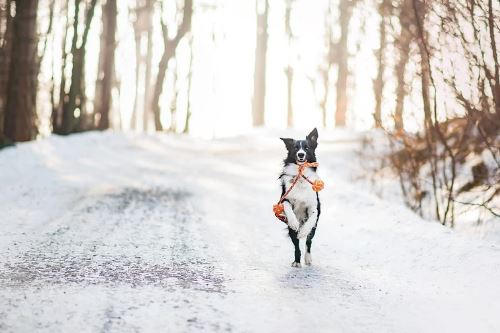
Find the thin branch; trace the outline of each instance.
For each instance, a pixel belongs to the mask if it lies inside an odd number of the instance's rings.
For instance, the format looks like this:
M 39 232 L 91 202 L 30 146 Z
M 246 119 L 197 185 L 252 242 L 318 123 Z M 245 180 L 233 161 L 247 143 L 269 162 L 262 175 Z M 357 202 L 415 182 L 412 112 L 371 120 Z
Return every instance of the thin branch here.
M 81 50 L 85 49 L 91 25 L 91 22 L 93 18 L 97 1 L 98 0 L 92 0 L 92 1 L 89 8 L 87 12 L 85 26 L 83 35 L 82 39 L 82 43 L 80 47 Z

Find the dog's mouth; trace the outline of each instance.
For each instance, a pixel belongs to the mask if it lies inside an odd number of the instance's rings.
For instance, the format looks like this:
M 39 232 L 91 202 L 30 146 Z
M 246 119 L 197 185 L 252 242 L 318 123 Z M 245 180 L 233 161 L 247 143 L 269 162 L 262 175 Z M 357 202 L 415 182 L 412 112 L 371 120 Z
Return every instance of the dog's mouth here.
M 297 158 L 297 160 L 296 160 L 298 164 L 302 164 L 306 162 L 306 159 L 304 158 Z

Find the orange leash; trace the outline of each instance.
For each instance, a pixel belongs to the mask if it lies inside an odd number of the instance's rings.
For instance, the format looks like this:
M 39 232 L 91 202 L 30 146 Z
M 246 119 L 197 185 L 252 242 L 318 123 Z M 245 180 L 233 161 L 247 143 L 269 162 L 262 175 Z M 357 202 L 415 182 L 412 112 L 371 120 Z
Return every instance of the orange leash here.
M 303 173 L 307 167 L 318 167 L 320 163 L 314 162 L 312 163 L 306 162 L 298 166 L 298 173 L 293 180 L 292 184 L 288 190 L 281 196 L 277 204 L 273 205 L 273 211 L 276 217 L 282 222 L 287 223 L 287 218 L 284 212 L 284 208 L 283 201 L 288 195 L 297 183 L 301 176 L 312 185 L 313 191 L 317 192 L 321 191 L 324 187 L 324 182 L 321 180 L 316 180 L 313 182 L 308 179 Z

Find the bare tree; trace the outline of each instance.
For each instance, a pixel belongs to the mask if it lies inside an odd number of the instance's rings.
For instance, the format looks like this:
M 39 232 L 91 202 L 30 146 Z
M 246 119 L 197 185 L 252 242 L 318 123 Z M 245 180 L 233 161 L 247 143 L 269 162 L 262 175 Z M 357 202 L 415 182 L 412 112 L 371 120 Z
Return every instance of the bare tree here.
M 294 73 L 292 61 L 292 53 L 293 52 L 289 51 L 289 57 L 287 66 L 285 69 L 285 73 L 287 80 L 287 127 L 292 127 L 294 123 L 293 116 L 293 100 L 292 95 L 293 91 L 293 79 Z M 294 38 L 294 37 L 291 25 L 291 17 L 293 4 L 294 0 L 287 0 L 286 4 L 285 19 L 285 29 L 288 39 L 288 47 L 291 48 Z
M 137 129 L 139 122 L 139 118 L 142 114 L 142 127 L 144 131 L 148 131 L 148 127 L 151 117 L 151 92 L 152 84 L 151 80 L 153 35 L 153 28 L 154 0 L 137 0 L 136 6 L 133 10 L 134 16 L 134 22 L 133 22 L 135 37 L 136 61 L 136 78 L 134 106 L 131 121 L 131 129 Z M 141 49 L 142 44 L 146 45 L 145 54 Z M 144 75 L 142 82 L 140 78 Z
M 426 45 L 427 33 L 421 26 L 418 30 L 420 34 L 417 39 L 417 44 L 419 49 L 420 59 L 420 66 L 421 88 L 423 108 L 425 119 L 425 128 L 430 129 L 433 127 L 430 88 L 431 83 L 430 70 L 430 56 L 428 46 Z M 412 0 L 415 18 L 415 22 L 419 22 L 423 24 L 427 10 L 427 8 L 422 0 Z
M 330 72 L 336 61 L 336 45 L 333 34 L 333 17 L 332 13 L 333 9 L 333 5 L 331 0 L 329 0 L 327 9 L 325 13 L 324 22 L 325 29 L 324 38 L 325 47 L 326 51 L 324 55 L 324 60 L 318 67 L 317 77 L 309 77 L 317 103 L 321 112 L 322 125 L 326 128 L 327 124 L 327 106 L 330 90 Z M 317 86 L 322 86 L 321 93 Z
M 386 65 L 385 56 L 386 51 L 387 37 L 386 28 L 388 24 L 388 18 L 391 4 L 389 0 L 383 0 L 379 5 L 380 22 L 379 27 L 379 47 L 376 53 L 378 64 L 378 73 L 376 78 L 373 84 L 374 88 L 375 102 L 374 120 L 376 129 L 382 127 L 382 122 L 381 118 L 383 94 L 384 88 L 384 77 Z
M 189 53 L 190 51 L 189 57 L 188 78 L 187 77 L 188 83 L 186 95 L 187 102 L 186 111 L 186 115 L 183 133 L 189 133 L 190 129 L 190 122 L 192 114 L 191 105 L 191 92 L 192 86 L 193 64 L 193 37 L 191 34 L 189 42 Z
M 15 1 L 16 13 L 12 20 L 12 41 L 16 40 L 11 47 L 9 77 L 7 91 L 7 100 L 5 112 L 5 136 L 14 141 L 26 141 L 31 140 L 37 135 L 36 116 L 36 85 L 38 70 L 38 61 L 37 46 L 38 42 L 37 27 L 37 18 L 38 0 L 30 1 Z
M 170 102 L 170 122 L 169 131 L 175 133 L 177 129 L 177 102 L 179 93 L 178 80 L 179 74 L 179 70 L 177 62 L 175 62 L 175 64 L 171 66 L 172 80 L 173 95 Z
M 337 53 L 336 54 L 337 49 L 333 34 L 333 6 L 331 0 L 328 3 L 328 8 L 325 20 L 326 28 L 326 35 L 327 51 L 326 62 L 327 64 L 325 68 L 321 69 L 321 75 L 323 84 L 324 94 L 322 99 L 320 103 L 322 114 L 322 124 L 326 129 L 327 121 L 327 106 L 330 89 L 330 72 L 332 68 L 336 61 Z
M 94 106 L 94 111 L 98 117 L 98 123 L 97 128 L 103 130 L 110 127 L 110 111 L 112 104 L 112 89 L 114 77 L 114 71 L 116 43 L 116 36 L 117 0 L 107 0 L 102 8 L 102 30 L 99 61 Z
M 395 40 L 395 45 L 398 51 L 398 56 L 394 71 L 397 83 L 396 90 L 396 103 L 394 115 L 394 123 L 396 131 L 400 131 L 404 130 L 404 123 L 403 116 L 405 96 L 407 95 L 407 88 L 405 80 L 406 69 L 410 56 L 410 46 L 413 39 L 413 35 L 410 28 L 414 27 L 413 12 L 411 8 L 411 0 L 402 0 L 399 10 L 400 34 Z
M 409 133 L 399 132 L 395 137 L 404 147 L 393 154 L 391 159 L 399 174 L 404 196 L 410 201 L 416 201 L 417 205 L 409 203 L 411 207 L 421 209 L 423 200 L 428 196 L 428 201 L 433 207 L 435 218 L 444 225 L 455 226 L 456 205 L 483 209 L 494 216 L 499 215 L 490 205 L 500 192 L 500 163 L 497 150 L 494 146 L 498 139 L 500 122 L 494 120 L 496 113 L 494 103 L 495 80 L 494 67 L 494 51 L 490 48 L 495 44 L 486 43 L 491 21 L 488 14 L 489 8 L 485 1 L 454 4 L 444 0 L 435 2 L 431 8 L 430 3 L 420 0 L 411 0 L 408 13 L 400 14 L 401 25 L 411 31 L 409 44 L 414 38 L 418 45 L 420 77 L 422 98 L 421 103 L 424 115 L 424 128 L 423 135 L 413 135 Z M 463 85 L 459 88 L 456 82 L 455 71 L 445 71 L 438 66 L 433 66 L 433 59 L 437 63 L 444 61 L 442 57 L 447 57 L 446 48 L 450 44 L 455 50 L 462 48 L 458 54 L 463 57 L 460 61 L 455 58 L 463 73 L 469 76 L 470 86 L 467 95 L 462 91 Z M 456 99 L 463 107 L 466 115 L 449 118 L 446 112 L 441 111 L 441 121 L 438 117 L 438 108 L 443 107 L 438 102 L 437 92 L 444 94 L 449 90 L 437 88 L 438 84 L 448 86 Z M 472 154 L 483 157 L 485 153 L 491 155 L 498 168 L 486 166 L 484 161 L 475 162 L 472 168 L 465 158 Z M 465 169 L 469 168 L 473 179 L 458 188 L 457 175 L 459 168 Z M 431 43 L 438 43 L 445 50 L 441 51 Z M 500 33 L 500 28 L 494 24 L 495 35 Z M 471 199 L 472 193 L 480 193 L 476 197 Z M 472 38 L 463 31 L 472 32 Z M 476 188 L 483 191 L 468 192 Z M 433 30 L 433 37 L 428 33 Z
M 137 3 L 137 7 L 133 9 L 134 16 L 133 27 L 134 25 L 135 45 L 135 95 L 134 102 L 130 124 L 130 128 L 134 130 L 138 129 L 138 121 L 139 111 L 138 113 L 139 104 L 140 86 L 139 84 L 141 68 L 142 61 L 141 50 L 141 45 L 142 31 L 138 28 L 144 25 L 141 24 L 143 15 L 142 14 L 143 10 L 140 6 L 141 1 L 139 0 Z
M 73 34 L 71 46 L 72 64 L 72 70 L 70 80 L 70 86 L 68 94 L 64 92 L 64 86 L 61 84 L 61 96 L 63 96 L 60 102 L 62 105 L 62 119 L 60 128 L 56 128 L 56 133 L 66 135 L 74 132 L 94 128 L 93 115 L 90 116 L 85 114 L 84 106 L 86 97 L 85 92 L 85 78 L 84 74 L 86 50 L 86 46 L 92 20 L 93 19 L 97 0 L 92 0 L 88 6 L 85 15 L 85 21 L 83 27 L 83 32 L 81 35 L 81 42 L 78 43 L 80 34 L 79 27 L 80 9 L 83 5 L 80 0 L 75 0 L 73 20 Z
M 253 117 L 253 126 L 260 126 L 264 125 L 265 105 L 266 83 L 266 64 L 267 48 L 268 34 L 267 30 L 268 22 L 268 15 L 269 7 L 268 0 L 264 0 L 262 1 L 257 1 L 256 9 L 257 19 L 257 30 L 255 54 L 254 79 L 254 89 L 252 105 L 253 111 L 252 113 Z
M 151 113 L 151 107 L 150 103 L 151 99 L 151 90 L 152 86 L 151 79 L 152 59 L 153 53 L 152 49 L 153 43 L 153 19 L 152 15 L 154 10 L 154 0 L 146 0 L 147 4 L 147 15 L 149 24 L 147 24 L 147 43 L 146 58 L 145 67 L 144 90 L 144 97 L 143 104 L 144 108 L 143 115 L 143 130 L 146 131 L 148 130 L 148 126 Z
M 348 52 L 349 25 L 353 8 L 357 0 L 339 0 L 339 15 L 340 37 L 337 47 L 337 59 L 338 71 L 336 87 L 337 94 L 336 99 L 335 124 L 338 127 L 342 127 L 346 125 L 346 116 L 348 99 L 347 92 L 347 86 L 349 73 L 348 62 L 349 55 Z
M 57 105 L 55 97 L 56 93 L 55 88 L 55 83 L 54 70 L 52 76 L 52 87 L 51 98 L 52 110 L 51 117 L 52 131 L 55 133 L 61 133 L 61 127 L 63 111 L 63 102 L 65 95 L 66 91 L 66 76 L 65 74 L 68 61 L 68 53 L 66 47 L 66 42 L 68 38 L 68 34 L 70 29 L 70 20 L 68 7 L 68 3 L 66 1 L 63 7 L 62 6 L 62 11 L 65 15 L 64 33 L 63 35 L 61 47 L 62 53 L 61 61 L 60 76 L 58 97 L 58 101 Z
M 10 65 L 10 59 L 12 40 L 12 19 L 10 13 L 10 7 L 13 0 L 0 0 L 0 147 L 7 142 L 4 133 L 4 119 L 7 100 L 7 93 Z
M 184 5 L 181 24 L 178 27 L 177 32 L 174 38 L 170 40 L 167 25 L 162 18 L 161 23 L 163 36 L 164 48 L 163 53 L 158 66 L 158 73 L 152 97 L 152 108 L 154 116 L 155 128 L 158 131 L 162 131 L 163 127 L 161 123 L 161 118 L 160 97 L 162 93 L 166 74 L 168 67 L 169 60 L 174 57 L 178 45 L 182 38 L 190 31 L 193 8 L 192 0 L 185 0 Z
M 495 104 L 495 109 L 497 116 L 497 118 L 500 122 L 500 63 L 496 41 L 500 29 L 498 24 L 494 24 L 496 22 L 498 23 L 498 11 L 495 16 L 492 0 L 488 0 L 488 7 L 487 11 L 488 19 L 487 23 L 490 40 L 490 45 L 492 50 L 492 54 L 494 63 L 494 76 L 493 93 Z

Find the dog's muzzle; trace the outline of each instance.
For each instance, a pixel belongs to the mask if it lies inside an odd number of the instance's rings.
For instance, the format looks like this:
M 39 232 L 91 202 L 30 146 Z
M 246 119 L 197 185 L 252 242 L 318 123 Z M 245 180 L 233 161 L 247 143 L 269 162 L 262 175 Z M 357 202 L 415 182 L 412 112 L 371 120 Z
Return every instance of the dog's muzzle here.
M 300 163 L 304 163 L 306 160 L 306 154 L 304 152 L 300 152 L 300 150 L 297 154 L 297 161 Z

